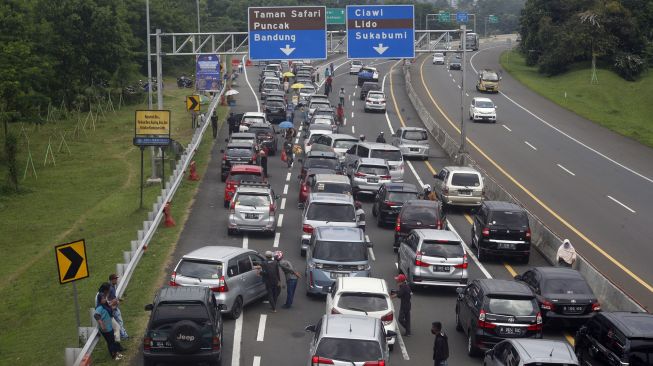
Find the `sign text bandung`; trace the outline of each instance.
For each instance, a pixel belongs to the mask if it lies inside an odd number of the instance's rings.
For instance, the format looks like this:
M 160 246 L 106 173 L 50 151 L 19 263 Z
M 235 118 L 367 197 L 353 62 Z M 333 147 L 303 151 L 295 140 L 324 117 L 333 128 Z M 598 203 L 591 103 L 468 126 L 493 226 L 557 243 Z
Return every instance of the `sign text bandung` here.
M 327 55 L 326 46 L 326 7 L 320 6 L 300 6 L 296 7 L 248 7 L 249 51 L 249 59 L 254 60 L 286 60 L 309 59 L 326 59 Z
M 220 75 L 220 56 L 215 54 L 213 55 L 199 55 L 196 62 L 196 89 L 199 91 L 205 91 L 218 92 L 220 89 L 220 84 L 221 80 Z
M 352 5 L 347 7 L 347 24 L 348 58 L 414 58 L 414 48 L 414 5 Z

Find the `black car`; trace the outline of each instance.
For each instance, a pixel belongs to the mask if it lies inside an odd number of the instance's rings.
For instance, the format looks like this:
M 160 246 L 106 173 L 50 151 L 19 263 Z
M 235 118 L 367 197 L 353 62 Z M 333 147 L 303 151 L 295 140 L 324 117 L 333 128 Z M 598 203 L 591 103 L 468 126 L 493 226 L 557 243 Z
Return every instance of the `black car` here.
M 599 312 L 575 333 L 575 351 L 580 364 L 593 366 L 614 365 L 649 366 L 653 364 L 653 315 L 647 313 L 625 312 Z
M 593 292 L 581 274 L 577 271 L 569 268 L 555 267 L 535 267 L 519 275 L 515 276 L 515 280 L 523 282 L 531 288 L 536 295 L 543 317 L 544 322 L 549 324 L 553 322 L 574 326 L 581 325 L 601 310 L 601 306 Z
M 221 315 L 222 305 L 218 305 L 209 287 L 193 286 L 186 287 L 163 287 L 156 294 L 153 303 L 145 306 L 145 310 L 151 311 L 150 317 L 143 341 L 143 365 L 150 366 L 160 363 L 177 363 L 202 362 L 217 366 L 221 365 L 222 357 L 223 323 Z
M 489 350 L 497 343 L 506 338 L 542 338 L 542 318 L 535 295 L 528 286 L 520 282 L 509 280 L 487 279 L 475 279 L 466 288 L 457 288 L 458 294 L 455 311 L 456 317 L 456 330 L 464 332 L 468 338 L 467 352 L 471 356 L 476 356 L 483 350 Z
M 439 201 L 424 200 L 420 199 L 406 201 L 403 205 L 397 216 L 395 224 L 394 241 L 394 252 L 398 250 L 401 241 L 414 229 L 432 229 L 443 230 L 447 228 L 446 217 L 441 204 Z
M 449 70 L 461 70 L 462 66 L 460 62 L 458 61 L 451 61 L 449 64 Z
M 380 187 L 375 199 L 372 211 L 372 215 L 377 218 L 377 225 L 382 226 L 386 224 L 392 224 L 396 222 L 396 219 L 403 205 L 406 201 L 419 199 L 419 193 L 420 193 L 415 185 L 407 183 L 388 183 L 390 184 L 385 184 Z
M 256 134 L 258 145 L 262 148 L 266 148 L 268 155 L 275 155 L 278 148 L 276 132 L 271 124 L 258 122 L 250 125 L 248 131 L 248 132 Z
M 498 201 L 484 201 L 474 216 L 471 232 L 471 243 L 476 249 L 476 254 L 479 261 L 485 260 L 487 256 L 491 255 L 505 257 L 516 257 L 521 259 L 524 263 L 528 263 L 530 255 L 531 239 L 531 233 L 527 211 L 521 207 L 511 203 Z
M 286 105 L 283 101 L 276 99 L 267 99 L 265 103 L 265 111 L 267 119 L 272 123 L 277 121 L 281 122 L 286 120 Z
M 243 141 L 241 142 L 231 142 L 227 144 L 226 150 L 222 150 L 223 156 L 221 163 L 221 181 L 224 182 L 229 173 L 230 170 L 233 165 L 240 165 L 257 164 L 257 152 L 256 145 L 249 142 Z
M 308 169 L 326 169 L 331 170 L 337 172 L 342 172 L 341 165 L 338 156 L 335 152 L 327 151 L 309 151 L 306 155 L 302 160 L 302 164 L 299 177 L 300 183 L 304 178 Z
M 359 96 L 360 100 L 365 100 L 369 91 L 376 90 L 374 91 L 379 91 L 381 90 L 381 86 L 376 82 L 366 82 L 361 86 L 361 90 Z

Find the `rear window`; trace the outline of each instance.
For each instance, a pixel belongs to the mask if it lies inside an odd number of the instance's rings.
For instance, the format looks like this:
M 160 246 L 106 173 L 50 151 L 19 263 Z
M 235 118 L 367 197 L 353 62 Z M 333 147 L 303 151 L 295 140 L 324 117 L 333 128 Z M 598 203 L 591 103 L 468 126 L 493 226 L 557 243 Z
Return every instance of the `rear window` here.
M 270 203 L 270 199 L 268 195 L 263 195 L 243 194 L 239 194 L 237 198 L 236 205 L 255 207 L 267 207 Z
M 370 92 L 368 95 L 368 99 L 385 99 L 385 95 L 382 93 L 374 92 Z
M 266 134 L 272 134 L 274 133 L 272 129 L 267 127 L 253 127 L 249 128 L 248 132 L 253 133 L 257 135 Z
M 344 194 L 351 193 L 351 185 L 344 183 L 330 183 L 326 182 L 322 183 L 320 182 L 315 185 L 315 192 L 324 193 L 335 193 Z
M 592 291 L 591 290 L 585 281 L 581 280 L 565 279 L 552 279 L 544 282 L 542 286 L 542 293 L 551 294 L 580 294 L 591 295 Z
M 265 104 L 269 107 L 281 108 L 285 106 L 285 105 L 282 101 L 272 100 L 273 101 L 269 101 Z
M 535 309 L 533 305 L 533 301 L 529 299 L 501 298 L 490 298 L 488 309 L 490 313 L 500 315 L 527 316 L 535 314 Z
M 387 299 L 384 295 L 368 293 L 349 293 L 345 292 L 340 294 L 340 297 L 338 303 L 338 307 L 349 310 L 368 312 L 384 311 L 388 309 Z
M 387 167 L 379 166 L 373 166 L 363 165 L 358 168 L 358 172 L 371 175 L 383 176 L 389 174 L 389 171 Z
M 366 261 L 368 258 L 368 253 L 367 246 L 362 242 L 341 242 L 321 241 L 317 241 L 313 250 L 312 258 L 329 261 L 346 262 Z
M 311 102 L 310 109 L 316 108 L 319 106 L 325 106 L 329 107 L 330 105 L 331 104 L 327 101 L 320 100 L 318 101 Z
M 200 323 L 205 322 L 209 320 L 207 309 L 202 303 L 184 303 L 180 304 L 164 303 L 160 303 L 152 317 L 159 323 L 164 321 L 191 320 Z
M 279 90 L 279 86 L 280 85 L 276 84 L 267 83 L 263 85 L 263 89 L 266 89 Z
M 244 117 L 242 121 L 242 122 L 246 124 L 250 124 L 258 122 L 265 122 L 265 120 L 263 118 L 259 117 Z
M 418 198 L 418 194 L 413 192 L 394 192 L 390 191 L 388 195 L 388 201 L 397 202 L 405 202 L 409 200 L 416 199 Z
M 435 224 L 437 220 L 437 213 L 435 207 L 419 206 L 412 205 L 409 207 L 405 207 L 403 211 L 403 220 L 409 221 L 413 221 L 432 222 Z
M 210 279 L 210 278 L 217 279 L 223 274 L 223 263 L 216 261 L 207 261 L 192 259 L 182 259 L 176 269 L 176 273 L 181 276 L 188 277 Z
M 315 93 L 315 88 L 310 87 L 300 88 L 300 93 L 309 94 Z
M 475 187 L 480 186 L 480 182 L 479 175 L 474 173 L 453 173 L 451 180 L 451 185 L 458 186 Z
M 250 149 L 242 148 L 230 148 L 226 151 L 228 156 L 237 157 L 248 157 L 252 155 L 252 151 Z
M 427 133 L 424 131 L 405 131 L 403 137 L 403 138 L 408 140 L 419 141 L 426 140 L 427 138 Z
M 263 182 L 264 180 L 262 176 L 257 172 L 258 173 L 242 173 L 230 174 L 230 176 L 229 180 L 235 181 L 240 183 L 242 181 Z
M 421 251 L 423 255 L 436 257 L 453 258 L 462 257 L 464 253 L 462 246 L 459 242 L 450 242 L 442 243 L 435 241 L 424 241 L 421 247 Z
M 335 222 L 355 222 L 355 211 L 353 205 L 347 204 L 339 204 L 316 202 L 312 202 L 309 206 L 306 218 L 309 220 L 328 221 Z
M 348 149 L 356 143 L 359 141 L 355 139 L 351 140 L 336 140 L 333 145 L 334 148 L 344 149 Z
M 518 227 L 524 228 L 528 227 L 528 218 L 525 212 L 521 211 L 496 211 L 491 213 L 490 224 L 499 226 Z
M 350 339 L 344 338 L 322 338 L 317 348 L 316 355 L 326 358 L 336 360 L 345 360 L 353 362 L 376 361 L 383 358 L 379 343 L 374 341 Z
M 332 120 L 327 118 L 317 118 L 312 122 L 315 124 L 325 124 L 330 125 L 332 124 Z M 321 113 L 317 114 L 319 115 L 323 114 Z
M 305 169 L 325 169 L 336 170 L 339 163 L 337 159 L 319 158 L 308 158 L 304 166 Z
M 402 160 L 402 156 L 400 151 L 398 150 L 383 150 L 373 149 L 370 154 L 370 158 L 378 158 L 390 161 L 400 161 Z

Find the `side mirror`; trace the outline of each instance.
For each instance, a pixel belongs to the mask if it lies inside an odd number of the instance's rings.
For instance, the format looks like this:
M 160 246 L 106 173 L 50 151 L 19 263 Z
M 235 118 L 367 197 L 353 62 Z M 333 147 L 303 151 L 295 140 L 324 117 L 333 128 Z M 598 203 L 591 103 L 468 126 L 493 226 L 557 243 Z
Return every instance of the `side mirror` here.
M 310 326 L 306 326 L 305 329 L 306 332 L 313 332 L 313 334 L 316 330 L 315 325 L 308 325 Z
M 515 280 L 520 281 L 522 280 L 522 276 L 518 274 L 519 275 L 515 275 L 514 278 Z
M 464 291 L 465 290 L 461 287 L 457 287 L 456 289 L 456 293 L 460 295 L 462 295 Z
M 153 309 L 153 304 L 148 304 L 144 306 L 144 310 L 147 311 L 152 311 Z
M 226 304 L 217 304 L 217 309 L 221 311 L 223 311 L 227 309 L 227 308 Z

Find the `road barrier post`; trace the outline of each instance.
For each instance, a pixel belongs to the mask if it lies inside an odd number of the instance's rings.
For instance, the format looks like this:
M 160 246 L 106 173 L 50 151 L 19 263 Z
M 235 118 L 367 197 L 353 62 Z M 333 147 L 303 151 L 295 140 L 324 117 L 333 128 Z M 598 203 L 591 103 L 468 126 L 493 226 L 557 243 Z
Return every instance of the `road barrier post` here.
M 199 177 L 196 170 L 196 162 L 194 161 L 193 160 L 190 164 L 190 171 L 189 178 L 187 178 L 191 181 L 198 181 L 199 179 Z
M 163 211 L 165 216 L 165 220 L 164 223 L 165 227 L 174 227 L 176 224 L 170 212 L 171 206 L 170 202 L 166 202 L 165 206 Z

